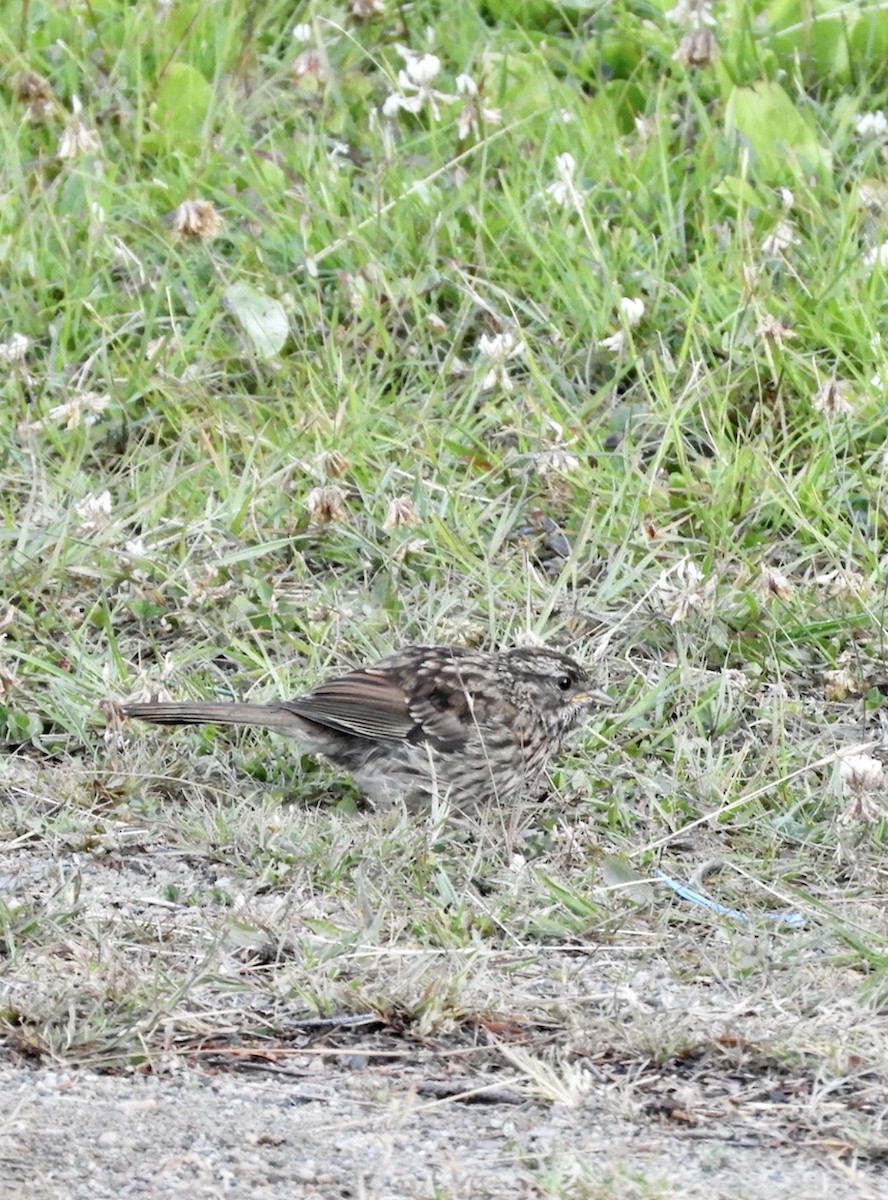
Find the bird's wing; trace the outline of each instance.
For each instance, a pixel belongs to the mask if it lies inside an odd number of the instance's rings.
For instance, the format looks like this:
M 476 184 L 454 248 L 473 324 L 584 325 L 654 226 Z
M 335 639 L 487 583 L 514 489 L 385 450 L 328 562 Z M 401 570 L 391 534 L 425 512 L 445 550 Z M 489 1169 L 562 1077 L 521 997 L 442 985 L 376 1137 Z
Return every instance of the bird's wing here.
M 422 737 L 428 740 L 440 750 L 453 750 L 463 746 L 475 731 L 475 721 L 469 697 L 461 688 L 447 689 L 428 688 L 420 690 L 410 703 L 410 712 L 418 728 L 422 730 Z
M 302 717 L 326 727 L 356 736 L 379 740 L 414 740 L 422 735 L 417 722 L 410 714 L 405 691 L 383 674 L 368 669 L 355 671 L 322 684 L 306 695 L 285 702 L 282 706 Z
M 466 720 L 467 697 L 461 691 L 446 695 L 434 688 L 419 689 L 420 693 L 409 700 L 405 690 L 386 673 L 369 668 L 354 671 L 320 685 L 307 695 L 285 702 L 282 707 L 320 725 L 349 734 L 374 740 L 429 741 L 442 747 L 453 748 L 464 743 L 472 728 L 471 716 Z

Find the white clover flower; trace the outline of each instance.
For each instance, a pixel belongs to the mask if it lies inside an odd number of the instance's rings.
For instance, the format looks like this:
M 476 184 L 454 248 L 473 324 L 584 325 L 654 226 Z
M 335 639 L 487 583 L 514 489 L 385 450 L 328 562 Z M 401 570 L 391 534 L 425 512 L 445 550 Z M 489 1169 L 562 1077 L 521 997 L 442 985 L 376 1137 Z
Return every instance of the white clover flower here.
M 838 771 L 843 794 L 848 803 L 839 820 L 841 824 L 872 823 L 884 815 L 883 805 L 876 798 L 876 794 L 884 791 L 884 768 L 880 761 L 866 754 L 844 756 L 839 762 Z
M 671 58 L 687 68 L 706 67 L 717 61 L 720 57 L 720 49 L 710 29 L 701 27 L 696 27 L 689 30 L 684 34 L 678 47 Z
M 384 529 L 390 529 L 407 526 L 416 526 L 422 521 L 416 510 L 414 502 L 410 496 L 405 494 L 389 500 L 387 512 L 383 525 Z
M 409 111 L 420 111 L 409 106 L 407 98 L 403 96 L 399 93 L 395 92 L 388 95 L 381 106 L 382 115 L 388 120 L 393 120 L 402 109 Z
M 402 47 L 397 47 L 405 61 L 405 67 L 404 72 L 410 82 L 419 88 L 428 87 L 441 71 L 441 61 L 436 55 L 429 53 L 417 54 Z
M 67 401 L 53 407 L 48 411 L 45 417 L 29 423 L 27 429 L 38 431 L 64 423 L 65 430 L 72 430 L 82 425 L 93 425 L 108 406 L 109 400 L 107 396 L 87 391 L 74 396 Z
M 769 600 L 775 596 L 786 602 L 792 598 L 792 587 L 786 575 L 781 571 L 775 568 L 764 568 L 759 581 L 759 587 L 764 599 Z
M 98 153 L 100 149 L 100 141 L 96 132 L 85 127 L 79 115 L 83 108 L 76 94 L 72 99 L 72 116 L 62 134 L 57 147 L 57 158 L 63 161 L 86 155 Z
M 635 116 L 633 120 L 636 137 L 640 143 L 645 144 L 649 143 L 656 135 L 658 126 L 656 117 Z
M 180 237 L 204 240 L 212 240 L 221 232 L 224 223 L 222 217 L 211 201 L 199 198 L 184 201 L 172 212 L 171 223 L 174 232 Z
M 852 695 L 866 691 L 866 687 L 862 683 L 846 665 L 833 670 L 824 671 L 824 695 L 827 700 L 834 701 L 841 701 Z
M 888 136 L 888 119 L 882 109 L 874 112 L 862 114 L 855 123 L 854 128 L 858 136 L 868 138 L 880 138 Z
M 624 330 L 620 330 L 615 333 L 601 340 L 599 343 L 600 348 L 619 354 L 623 352 L 626 347 L 628 339 Z
M 582 194 L 575 182 L 576 161 L 568 151 L 557 156 L 555 162 L 557 179 L 546 187 L 545 192 L 553 204 L 562 207 L 578 207 L 582 201 Z
M 344 476 L 350 469 L 350 461 L 336 448 L 320 452 L 315 458 L 316 469 L 324 478 L 331 479 Z
M 678 0 L 676 6 L 665 13 L 666 19 L 686 29 L 698 29 L 705 25 L 713 27 L 718 23 L 712 14 L 712 0 Z
M 25 105 L 25 114 L 28 120 L 36 122 L 46 121 L 53 115 L 57 103 L 49 81 L 35 71 L 23 70 L 14 77 L 12 83 L 16 98 Z
M 382 104 L 382 114 L 391 121 L 400 110 L 417 114 L 427 106 L 436 121 L 440 118 L 440 103 L 452 103 L 458 100 L 458 96 L 439 92 L 430 86 L 441 70 L 441 61 L 436 55 L 429 53 L 419 54 L 403 45 L 396 45 L 395 49 L 404 60 L 405 66 L 398 74 L 398 85 L 401 91 L 390 94 Z
M 329 484 L 316 487 L 311 490 L 306 498 L 306 505 L 308 509 L 310 518 L 313 524 L 331 524 L 342 520 L 346 515 L 346 492 L 338 486 Z
M 502 123 L 502 115 L 500 111 L 485 105 L 477 84 L 472 77 L 466 74 L 459 74 L 456 79 L 457 94 L 465 100 L 459 116 L 457 136 L 459 141 L 464 141 L 471 133 L 480 138 L 484 125 L 498 125 Z
M 623 296 L 618 302 L 617 307 L 623 324 L 622 328 L 599 342 L 600 348 L 621 355 L 629 343 L 628 330 L 635 327 L 640 323 L 645 311 L 645 305 L 641 299 L 627 297 Z
M 544 477 L 550 475 L 565 475 L 577 470 L 580 466 L 580 459 L 563 445 L 545 447 L 534 453 L 532 457 L 535 468 L 539 475 Z
M 511 359 L 523 356 L 526 351 L 526 346 L 513 332 L 507 331 L 492 336 L 482 335 L 478 344 L 479 356 L 489 362 L 490 366 L 481 383 L 481 391 L 489 391 L 498 384 L 505 392 L 510 392 L 514 386 L 508 374 L 506 364 Z
M 80 519 L 80 528 L 82 533 L 86 534 L 98 532 L 107 527 L 110 521 L 112 509 L 111 496 L 109 490 L 88 495 L 74 505 L 74 509 Z
M 334 140 L 329 147 L 327 157 L 332 168 L 337 171 L 341 169 L 345 163 L 351 159 L 352 155 L 351 147 L 346 143 Z
M 794 331 L 772 315 L 764 312 L 757 325 L 757 332 L 764 340 L 772 342 L 779 347 L 795 335 Z
M 622 297 L 618 303 L 618 309 L 627 326 L 633 328 L 639 324 L 645 312 L 645 306 L 643 300 L 626 297 Z
M 28 350 L 32 341 L 25 335 L 14 332 L 9 341 L 0 344 L 0 364 L 13 367 L 23 364 Z
M 715 587 L 715 579 L 705 580 L 702 571 L 689 557 L 685 557 L 672 567 L 664 570 L 657 581 L 657 588 L 663 608 L 669 615 L 670 624 L 675 625 L 682 623 L 686 620 L 691 611 L 700 611 L 709 607 Z
M 329 76 L 329 65 L 325 54 L 315 46 L 304 50 L 296 57 L 291 68 L 295 80 L 300 81 L 304 79 L 313 79 L 319 84 L 325 83 Z
M 831 378 L 821 383 L 813 401 L 813 406 L 816 411 L 831 419 L 852 414 L 854 410 L 849 387 L 846 383 L 835 378 Z
M 762 242 L 762 253 L 767 256 L 779 256 L 792 245 L 798 244 L 799 240 L 795 233 L 795 229 L 791 222 L 784 220 L 780 220 L 771 232 Z

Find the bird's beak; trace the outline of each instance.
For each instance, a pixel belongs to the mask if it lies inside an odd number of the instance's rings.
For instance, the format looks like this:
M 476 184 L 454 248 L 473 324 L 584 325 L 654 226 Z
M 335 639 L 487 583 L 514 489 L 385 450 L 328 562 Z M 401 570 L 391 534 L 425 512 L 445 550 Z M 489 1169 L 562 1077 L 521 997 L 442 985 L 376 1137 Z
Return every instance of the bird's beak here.
M 589 689 L 580 692 L 571 697 L 571 704 L 576 705 L 595 704 L 599 706 L 606 707 L 612 706 L 616 703 L 607 693 L 599 689 Z

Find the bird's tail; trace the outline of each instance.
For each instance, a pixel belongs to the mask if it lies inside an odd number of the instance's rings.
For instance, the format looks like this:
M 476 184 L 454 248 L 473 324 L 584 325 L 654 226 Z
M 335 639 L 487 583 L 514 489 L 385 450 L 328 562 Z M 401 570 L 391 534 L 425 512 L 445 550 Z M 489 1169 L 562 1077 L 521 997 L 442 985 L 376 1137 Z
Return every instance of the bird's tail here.
M 257 727 L 293 733 L 297 718 L 281 706 L 233 702 L 186 702 L 155 702 L 126 704 L 121 707 L 125 716 L 156 724 L 169 725 L 201 724 L 206 723 Z

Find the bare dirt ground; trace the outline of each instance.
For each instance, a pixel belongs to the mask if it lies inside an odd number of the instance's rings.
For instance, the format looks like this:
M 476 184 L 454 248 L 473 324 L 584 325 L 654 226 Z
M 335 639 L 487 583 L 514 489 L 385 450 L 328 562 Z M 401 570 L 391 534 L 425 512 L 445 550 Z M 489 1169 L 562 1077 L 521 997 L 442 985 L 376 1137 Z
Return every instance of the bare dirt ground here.
M 625 1118 L 611 1088 L 597 1087 L 577 1107 L 497 1104 L 471 1106 L 422 1096 L 423 1071 L 405 1065 L 344 1068 L 297 1059 L 288 1078 L 186 1069 L 172 1076 L 101 1077 L 89 1071 L 69 1073 L 6 1067 L 0 1073 L 4 1109 L 0 1145 L 4 1196 L 9 1200 L 82 1200 L 124 1196 L 197 1197 L 240 1195 L 280 1200 L 290 1197 L 485 1197 L 489 1196 L 696 1197 L 718 1200 L 831 1197 L 835 1200 L 888 1195 L 885 1176 L 804 1145 L 792 1150 L 782 1139 L 769 1140 L 765 1120 L 755 1132 L 730 1119 L 700 1130 L 654 1117 L 642 1121 Z

